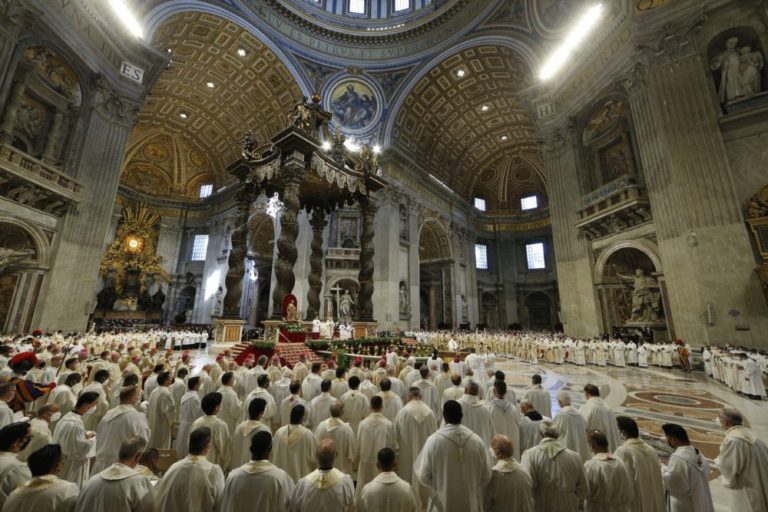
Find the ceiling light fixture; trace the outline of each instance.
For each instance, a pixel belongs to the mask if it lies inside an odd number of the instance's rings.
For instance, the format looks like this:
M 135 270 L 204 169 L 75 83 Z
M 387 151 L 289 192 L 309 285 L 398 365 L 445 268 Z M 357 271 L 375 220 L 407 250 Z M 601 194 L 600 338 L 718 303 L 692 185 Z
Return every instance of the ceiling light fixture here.
M 211 89 L 215 87 L 215 85 L 213 81 L 208 81 L 207 83 L 206 81 L 206 86 Z
M 568 62 L 573 53 L 597 24 L 603 13 L 603 8 L 602 4 L 598 3 L 587 9 L 577 20 L 569 30 L 565 38 L 561 44 L 547 60 L 539 72 L 539 76 L 540 80 L 545 81 L 553 77 L 567 61 Z
M 458 78 L 462 78 L 466 75 L 466 71 L 464 69 L 460 69 L 456 71 L 456 75 Z
M 125 0 L 108 0 L 115 14 L 121 21 L 127 30 L 134 36 L 138 38 L 143 38 L 143 28 L 134 14 L 128 6 Z
M 179 116 L 182 120 L 184 120 L 188 119 L 189 116 L 188 115 L 186 112 L 181 112 L 180 111 Z
M 374 144 L 372 148 L 373 153 L 376 155 L 380 154 L 382 150 L 381 146 L 377 144 Z
M 510 138 L 506 135 L 502 135 L 500 138 L 501 141 L 506 141 Z
M 246 50 L 243 48 L 238 48 L 236 51 L 237 55 L 240 57 L 245 57 L 247 54 Z
M 483 105 L 481 106 L 481 110 L 482 112 L 486 112 L 491 108 L 487 105 Z
M 329 151 L 332 147 L 331 143 L 328 141 L 323 141 L 321 147 L 323 151 Z

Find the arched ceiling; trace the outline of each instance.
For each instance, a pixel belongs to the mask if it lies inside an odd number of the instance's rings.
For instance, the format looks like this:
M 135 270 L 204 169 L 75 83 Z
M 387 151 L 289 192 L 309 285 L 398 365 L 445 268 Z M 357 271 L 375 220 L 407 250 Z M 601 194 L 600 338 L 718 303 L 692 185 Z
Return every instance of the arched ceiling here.
M 165 51 L 170 49 L 171 63 L 154 85 L 132 132 L 124 166 L 124 176 L 131 176 L 132 169 L 140 168 L 159 182 L 170 177 L 170 195 L 190 196 L 190 178 L 203 172 L 212 175 L 216 188 L 229 181 L 225 166 L 239 158 L 237 142 L 248 128 L 252 129 L 260 142 L 266 141 L 284 127 L 290 107 L 301 95 L 301 90 L 287 68 L 273 52 L 246 30 L 231 22 L 206 13 L 189 12 L 172 16 L 155 32 L 151 43 L 154 48 Z M 137 149 L 148 144 L 154 144 L 161 148 L 154 152 L 176 155 L 178 146 L 187 148 L 192 156 L 203 155 L 205 162 L 201 169 L 202 158 L 154 160 L 152 165 L 146 165 L 146 152 Z M 187 168 L 191 162 L 196 168 Z M 237 54 L 242 48 L 244 55 Z
M 548 197 L 545 184 L 538 163 L 535 158 L 531 158 L 509 155 L 503 155 L 478 174 L 471 188 L 472 196 L 486 199 L 486 211 L 519 214 L 524 213 L 521 206 L 521 198 L 532 195 L 536 195 L 538 199 L 538 208 L 548 206 Z
M 524 88 L 531 76 L 531 71 L 519 54 L 507 47 L 484 45 L 463 50 L 445 59 L 426 73 L 411 90 L 397 114 L 392 131 L 392 141 L 431 174 L 467 199 L 471 198 L 477 177 L 490 170 L 495 170 L 494 164 L 503 156 L 510 157 L 525 155 L 529 159 L 536 159 L 536 134 L 531 115 L 519 97 L 520 90 Z M 496 181 L 480 182 L 486 187 L 497 190 L 507 189 L 509 183 L 500 181 L 502 177 L 509 177 L 511 173 L 495 172 Z

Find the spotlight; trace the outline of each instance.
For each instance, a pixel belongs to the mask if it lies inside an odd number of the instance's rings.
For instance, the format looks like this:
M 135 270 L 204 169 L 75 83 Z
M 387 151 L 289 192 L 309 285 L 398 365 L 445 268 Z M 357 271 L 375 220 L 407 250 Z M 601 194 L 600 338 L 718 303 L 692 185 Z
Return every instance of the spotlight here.
M 462 78 L 465 76 L 466 72 L 464 69 L 461 69 L 457 70 L 456 74 L 458 78 Z
M 185 112 L 181 112 L 180 111 L 179 116 L 182 120 L 186 120 L 188 118 L 188 114 Z
M 540 80 L 545 81 L 553 77 L 570 58 L 575 50 L 583 41 L 596 25 L 603 13 L 603 5 L 598 3 L 587 9 L 577 20 L 570 30 L 561 44 L 547 60 L 544 64 L 539 73 Z
M 487 105 L 483 105 L 481 106 L 481 110 L 482 112 L 486 112 L 491 108 Z
M 212 81 L 208 81 L 207 83 L 206 81 L 206 86 L 211 89 L 215 87 L 215 83 Z
M 504 135 L 500 137 L 500 140 L 502 141 L 506 141 L 510 138 L 506 135 Z
M 321 145 L 321 149 L 326 152 L 330 150 L 332 147 L 331 143 L 328 141 L 323 141 Z
M 247 54 L 246 50 L 243 48 L 238 48 L 236 51 L 237 55 L 240 57 L 245 57 Z
M 375 144 L 372 149 L 373 153 L 377 155 L 381 153 L 382 149 L 380 145 L 376 144 Z

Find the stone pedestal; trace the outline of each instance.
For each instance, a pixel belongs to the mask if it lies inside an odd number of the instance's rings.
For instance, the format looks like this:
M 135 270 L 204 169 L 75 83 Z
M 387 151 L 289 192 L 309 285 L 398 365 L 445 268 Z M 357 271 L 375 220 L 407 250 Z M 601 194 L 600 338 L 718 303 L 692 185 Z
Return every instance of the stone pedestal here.
M 239 343 L 242 338 L 243 326 L 246 322 L 244 320 L 237 318 L 229 318 L 221 317 L 213 320 L 214 330 L 214 343 L 228 343 L 232 342 Z

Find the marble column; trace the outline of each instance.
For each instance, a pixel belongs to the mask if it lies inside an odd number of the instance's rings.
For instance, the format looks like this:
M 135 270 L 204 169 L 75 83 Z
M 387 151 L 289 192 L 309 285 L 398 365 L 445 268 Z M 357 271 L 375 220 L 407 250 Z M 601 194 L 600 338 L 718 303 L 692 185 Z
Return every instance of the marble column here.
M 300 202 L 299 195 L 301 183 L 305 172 L 303 156 L 300 160 L 297 155 L 292 155 L 283 166 L 282 173 L 286 180 L 282 197 L 283 207 L 281 215 L 281 229 L 277 244 L 277 251 L 274 269 L 276 281 L 272 296 L 273 309 L 272 314 L 272 319 L 280 319 L 283 299 L 288 294 L 292 293 L 295 283 L 294 265 L 298 256 L 296 245 L 299 230 L 298 217 Z
M 93 308 L 100 281 L 98 271 L 104 252 L 118 185 L 121 166 L 129 133 L 135 118 L 136 107 L 103 85 L 96 85 L 81 151 L 73 167 L 75 177 L 83 186 L 82 201 L 67 214 L 58 236 L 58 247 L 49 278 L 44 286 L 42 305 L 34 318 L 41 328 L 80 331 L 86 328 L 89 315 Z
M 694 344 L 729 342 L 765 346 L 764 333 L 768 331 L 768 309 L 754 270 L 755 261 L 737 197 L 734 190 L 728 161 L 718 123 L 720 112 L 708 75 L 706 58 L 697 52 L 694 44 L 683 45 L 675 38 L 650 60 L 652 64 L 637 64 L 631 79 L 625 82 L 630 96 L 630 104 L 657 234 L 675 334 Z
M 569 128 L 549 137 L 542 150 L 548 192 L 561 305 L 561 316 L 565 333 L 571 336 L 594 336 L 600 332 L 597 301 L 593 284 L 593 264 L 587 241 L 579 233 L 575 227 L 582 194 L 578 176 L 576 149 L 573 130 Z
M 10 143 L 12 140 L 13 127 L 17 117 L 17 113 L 22 101 L 22 98 L 26 89 L 26 82 L 22 79 L 18 79 L 14 83 L 7 102 L 5 108 L 2 120 L 0 123 L 0 143 Z
M 321 208 L 316 208 L 312 213 L 312 217 L 310 221 L 312 229 L 312 234 L 310 264 L 310 273 L 308 278 L 309 286 L 309 291 L 307 297 L 308 304 L 306 318 L 307 320 L 311 320 L 321 313 L 322 309 L 320 299 L 321 292 L 323 283 L 322 279 L 323 269 L 323 235 L 327 222 L 325 213 Z
M 47 163 L 53 165 L 57 164 L 57 160 L 55 152 L 61 135 L 61 130 L 64 117 L 62 112 L 58 108 L 54 114 L 52 123 L 46 141 L 42 156 L 42 160 Z
M 18 40 L 18 36 L 21 26 L 19 16 L 21 13 L 19 7 L 19 2 L 13 1 L 0 2 L 0 77 L 8 77 L 10 66 L 14 52 L 16 51 Z
M 362 233 L 360 247 L 361 248 L 359 261 L 360 265 L 358 280 L 360 287 L 357 304 L 358 308 L 357 315 L 357 320 L 370 322 L 374 320 L 373 313 L 373 303 L 372 298 L 374 290 L 374 283 L 373 279 L 374 269 L 374 224 L 376 209 L 375 199 L 369 196 L 360 202 L 362 222 Z

